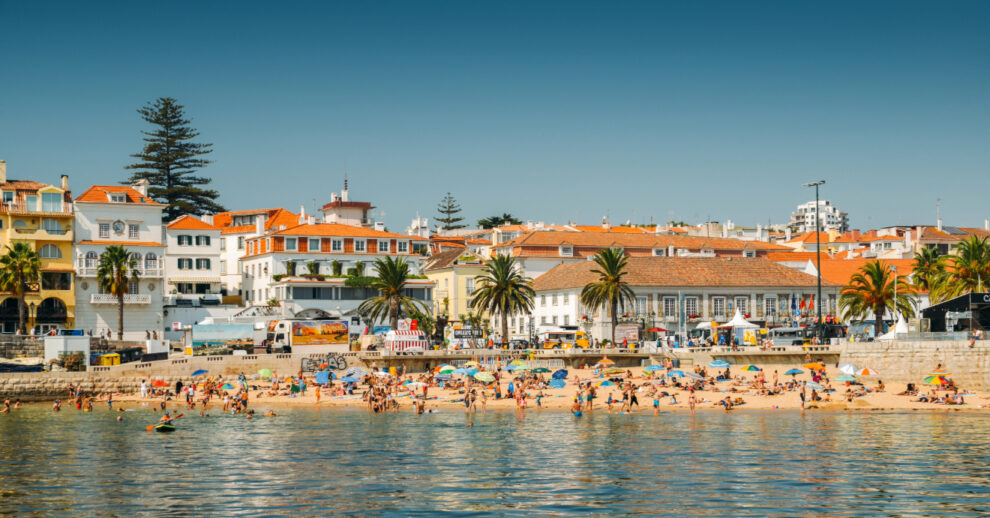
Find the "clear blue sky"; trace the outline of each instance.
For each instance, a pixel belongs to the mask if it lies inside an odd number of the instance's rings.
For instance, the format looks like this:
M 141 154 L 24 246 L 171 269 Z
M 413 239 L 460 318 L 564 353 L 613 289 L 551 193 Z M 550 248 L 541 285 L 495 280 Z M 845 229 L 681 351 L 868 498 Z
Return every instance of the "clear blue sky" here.
M 123 168 L 141 147 L 138 107 L 159 96 L 178 97 L 206 141 L 214 143 L 213 164 L 205 169 L 230 209 L 323 204 L 349 171 L 352 198 L 371 201 L 384 210 L 390 230 L 401 231 L 417 211 L 433 220 L 438 199 L 449 189 L 462 204 L 469 221 L 504 211 L 533 221 L 596 223 L 607 212 L 613 221 L 732 219 L 740 224 L 784 222 L 795 205 L 813 197 L 805 182 L 826 178 L 823 196 L 850 212 L 854 228 L 934 221 L 935 199 L 941 197 L 945 224 L 981 225 L 990 212 L 990 2 L 529 2 L 102 2 L 0 2 L 0 159 L 8 160 L 9 177 L 54 181 L 64 171 L 77 193 L 92 183 L 117 183 L 128 176 Z

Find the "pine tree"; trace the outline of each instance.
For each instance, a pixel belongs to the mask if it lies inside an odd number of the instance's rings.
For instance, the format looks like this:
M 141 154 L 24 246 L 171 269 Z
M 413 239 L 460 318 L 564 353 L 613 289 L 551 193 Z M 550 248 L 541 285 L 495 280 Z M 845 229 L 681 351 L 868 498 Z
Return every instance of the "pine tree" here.
M 457 215 L 462 211 L 460 206 L 449 191 L 438 206 L 437 210 L 441 215 L 436 218 L 443 230 L 451 230 L 465 228 L 465 225 L 459 223 L 465 219 Z
M 212 162 L 200 157 L 212 152 L 212 144 L 192 142 L 199 135 L 198 131 L 188 126 L 191 121 L 185 118 L 184 107 L 173 98 L 162 97 L 138 110 L 142 118 L 156 127 L 153 131 L 142 131 L 146 143 L 142 152 L 131 156 L 141 161 L 125 167 L 135 171 L 126 183 L 132 184 L 140 180 L 147 180 L 149 184 L 148 194 L 156 201 L 168 205 L 163 216 L 167 220 L 172 220 L 186 214 L 196 215 L 221 212 L 226 209 L 215 201 L 219 196 L 218 191 L 201 188 L 210 183 L 212 179 L 194 175 L 196 171 Z

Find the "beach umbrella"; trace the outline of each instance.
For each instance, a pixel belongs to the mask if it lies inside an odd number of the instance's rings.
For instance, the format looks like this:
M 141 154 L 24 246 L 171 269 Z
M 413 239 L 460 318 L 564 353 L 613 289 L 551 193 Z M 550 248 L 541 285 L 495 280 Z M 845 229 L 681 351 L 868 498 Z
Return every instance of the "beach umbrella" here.
M 811 382 L 810 382 L 806 384 L 807 388 L 813 389 L 816 390 L 825 390 L 825 388 L 821 385 L 817 383 Z
M 456 369 L 451 373 L 456 374 L 468 374 L 468 369 L 460 368 L 458 369 Z
M 472 376 L 473 376 L 479 372 L 479 369 L 475 368 L 472 368 L 467 370 L 467 375 Z
M 552 378 L 557 379 L 563 379 L 567 377 L 568 373 L 568 371 L 563 369 L 559 369 L 552 374 Z
M 439 380 L 449 380 L 453 377 L 449 374 L 439 374 L 433 377 L 436 379 Z
M 340 381 L 347 383 L 356 383 L 360 381 L 359 378 L 354 377 L 350 376 L 345 376 L 340 379 Z
M 606 387 L 615 386 L 615 384 L 610 381 L 606 380 L 594 384 L 597 386 L 602 387 Z
M 153 382 L 152 386 L 155 387 L 166 387 L 168 384 L 165 382 L 161 380 L 156 380 L 158 381 Z
M 928 374 L 929 377 L 934 376 L 944 377 L 948 377 L 952 375 L 948 371 L 942 370 L 937 370 L 929 373 Z
M 507 371 L 513 371 L 517 370 L 518 366 L 516 365 L 511 365 L 511 364 L 505 367 L 506 372 Z
M 517 371 L 530 371 L 534 368 L 532 366 L 525 364 L 521 365 L 517 365 L 515 366 Z
M 390 376 L 392 375 L 385 371 L 377 371 L 373 373 L 375 374 L 373 375 L 380 377 L 392 377 Z
M 608 357 L 603 357 L 603 359 L 599 362 L 598 363 L 602 365 L 607 365 L 616 363 L 612 360 L 607 358 Z
M 814 362 L 810 362 L 803 365 L 804 368 L 817 371 L 826 369 L 825 368 L 824 364 Z
M 208 373 L 208 371 L 204 369 L 200 369 L 195 371 L 190 375 L 193 377 L 204 375 Z
M 672 370 L 666 374 L 666 376 L 672 378 L 681 377 L 685 377 L 685 373 L 681 370 Z
M 565 387 L 566 383 L 563 379 L 553 379 L 549 382 L 549 386 L 556 389 L 560 389 Z
M 842 382 L 853 382 L 857 381 L 857 380 L 855 376 L 847 375 L 841 375 L 837 377 L 836 376 L 835 381 Z
M 646 331 L 652 333 L 667 332 L 667 330 L 662 328 L 656 327 L 654 327 L 649 329 Z
M 754 365 L 750 365 L 744 368 L 741 370 L 745 371 L 752 372 L 757 372 L 763 370 L 758 367 Z
M 614 367 L 613 368 L 609 368 L 604 371 L 605 374 L 621 374 L 625 373 L 626 369 Z
M 657 365 L 653 364 L 655 365 L 650 365 L 645 368 L 644 371 L 649 372 L 664 370 L 664 367 Z
M 479 372 L 474 375 L 474 379 L 487 383 L 493 382 L 495 379 L 494 375 L 488 372 Z
M 841 365 L 840 365 L 838 369 L 841 373 L 849 375 L 855 375 L 858 369 L 854 364 L 850 363 L 846 363 Z
M 229 383 L 224 383 L 221 387 L 222 390 L 230 390 L 235 389 L 235 387 Z
M 454 366 L 447 365 L 442 367 L 438 370 L 439 373 L 444 374 L 448 374 L 453 373 L 457 370 Z
M 508 365 L 520 366 L 521 365 L 525 365 L 525 362 L 521 360 L 516 360 L 512 362 Z
M 477 361 L 470 361 L 465 364 L 466 367 L 475 367 L 479 365 Z
M 861 376 L 880 376 L 879 372 L 875 371 L 874 369 L 868 368 L 863 368 L 856 373 L 856 375 Z
M 346 370 L 344 374 L 346 376 L 359 376 L 363 374 L 365 370 L 359 367 L 351 367 Z
M 703 377 L 695 373 L 691 372 L 687 372 L 686 374 L 685 372 L 685 377 L 698 380 L 704 379 Z
M 727 368 L 731 365 L 727 362 L 722 360 L 716 360 L 709 363 L 709 366 L 713 368 Z
M 269 378 L 273 376 L 273 372 L 269 369 L 265 368 L 266 369 L 260 369 L 258 372 L 259 375 L 264 378 Z
M 929 376 L 924 379 L 924 383 L 932 385 L 939 385 L 943 386 L 949 384 L 949 381 L 945 377 L 941 376 Z
M 804 371 L 794 368 L 796 369 L 791 369 L 785 372 L 784 374 L 786 375 L 790 375 L 795 376 L 799 374 L 803 374 L 805 372 Z
M 543 373 L 547 373 L 551 372 L 550 369 L 542 367 L 539 367 L 532 369 L 531 373 L 538 373 L 536 374 Z

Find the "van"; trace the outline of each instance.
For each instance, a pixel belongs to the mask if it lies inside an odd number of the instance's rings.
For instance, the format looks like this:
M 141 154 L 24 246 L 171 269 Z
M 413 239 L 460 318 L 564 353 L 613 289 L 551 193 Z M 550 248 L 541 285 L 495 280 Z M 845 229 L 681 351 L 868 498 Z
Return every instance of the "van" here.
M 568 349 L 575 348 L 587 349 L 590 347 L 590 343 L 585 332 L 577 330 L 564 330 L 560 331 L 551 331 L 539 333 L 539 340 L 543 349 Z

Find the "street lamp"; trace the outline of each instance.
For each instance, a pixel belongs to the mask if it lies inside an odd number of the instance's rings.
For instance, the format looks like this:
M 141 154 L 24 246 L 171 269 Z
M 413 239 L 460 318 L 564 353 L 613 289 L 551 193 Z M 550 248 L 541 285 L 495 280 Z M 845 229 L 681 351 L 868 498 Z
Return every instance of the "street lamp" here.
M 825 183 L 824 179 L 819 181 L 804 184 L 805 187 L 815 187 L 815 220 L 816 242 L 817 272 L 817 296 L 818 300 L 817 309 L 817 332 L 819 339 L 819 343 L 824 343 L 823 329 L 824 331 L 821 311 L 822 299 L 821 276 L 820 224 L 819 203 L 819 187 Z

